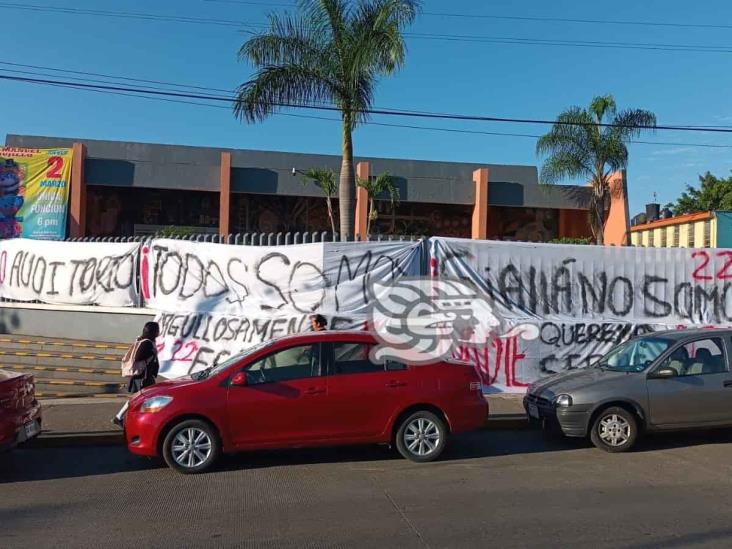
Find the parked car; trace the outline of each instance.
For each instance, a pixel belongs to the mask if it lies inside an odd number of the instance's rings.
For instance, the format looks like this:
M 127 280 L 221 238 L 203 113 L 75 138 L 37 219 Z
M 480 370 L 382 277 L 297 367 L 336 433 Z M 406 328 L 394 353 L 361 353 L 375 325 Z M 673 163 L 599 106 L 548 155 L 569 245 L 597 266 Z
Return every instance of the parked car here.
M 181 379 L 163 382 L 145 389 L 131 401 L 124 425 L 129 451 L 142 456 L 162 456 L 170 467 L 185 474 L 207 470 L 222 452 L 366 443 L 393 443 L 404 458 L 419 462 L 433 461 L 442 453 L 449 435 L 479 428 L 487 417 L 487 405 L 482 395 L 479 377 L 471 365 L 452 361 L 416 366 L 393 361 L 378 365 L 368 358 L 375 339 L 366 332 L 342 332 L 330 331 L 290 336 L 261 344 L 217 366 Z
M 41 407 L 35 396 L 35 384 L 33 375 L 0 370 L 0 451 L 5 451 L 40 434 L 42 420 Z
M 530 386 L 524 399 L 524 406 L 530 418 L 558 424 L 565 436 L 590 437 L 594 445 L 609 452 L 629 451 L 643 432 L 680 430 L 697 428 L 732 427 L 732 374 L 729 369 L 732 352 L 732 330 L 694 329 L 653 333 L 634 338 L 613 348 L 592 367 L 563 373 L 546 378 Z

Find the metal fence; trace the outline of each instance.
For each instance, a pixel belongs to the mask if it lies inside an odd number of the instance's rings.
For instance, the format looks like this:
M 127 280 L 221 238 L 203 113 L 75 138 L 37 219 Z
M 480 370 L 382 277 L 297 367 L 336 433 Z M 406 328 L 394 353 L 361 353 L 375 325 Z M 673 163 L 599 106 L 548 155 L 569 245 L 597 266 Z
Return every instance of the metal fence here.
M 327 242 L 340 242 L 338 233 L 324 232 L 279 232 L 277 233 L 238 233 L 225 235 L 213 234 L 165 235 L 166 234 L 137 236 L 97 237 L 67 238 L 66 241 L 79 242 L 142 242 L 151 240 L 155 238 L 167 238 L 187 241 L 217 243 L 233 245 L 274 246 Z M 367 241 L 418 241 L 427 237 L 420 235 L 379 235 L 369 235 Z M 361 236 L 357 235 L 352 241 L 359 241 Z

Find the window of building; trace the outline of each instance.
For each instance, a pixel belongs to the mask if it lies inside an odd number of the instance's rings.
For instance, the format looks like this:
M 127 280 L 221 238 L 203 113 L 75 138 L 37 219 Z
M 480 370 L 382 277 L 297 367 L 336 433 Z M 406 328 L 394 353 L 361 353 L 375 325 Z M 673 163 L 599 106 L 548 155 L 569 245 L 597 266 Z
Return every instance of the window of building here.
M 704 247 L 707 248 L 711 246 L 711 220 L 708 220 L 704 221 Z
M 696 247 L 695 237 L 695 233 L 696 233 L 694 224 L 689 224 L 685 226 L 687 227 L 688 240 L 688 247 L 692 248 Z
M 660 236 L 658 246 L 661 247 L 666 247 L 667 245 L 667 232 L 666 228 L 662 228 L 659 232 L 660 232 Z
M 655 231 L 652 229 L 648 231 L 648 246 L 650 247 L 654 247 L 655 245 Z
M 674 247 L 679 247 L 679 234 L 680 230 L 678 226 L 672 226 L 671 229 L 672 238 L 672 242 L 671 246 Z

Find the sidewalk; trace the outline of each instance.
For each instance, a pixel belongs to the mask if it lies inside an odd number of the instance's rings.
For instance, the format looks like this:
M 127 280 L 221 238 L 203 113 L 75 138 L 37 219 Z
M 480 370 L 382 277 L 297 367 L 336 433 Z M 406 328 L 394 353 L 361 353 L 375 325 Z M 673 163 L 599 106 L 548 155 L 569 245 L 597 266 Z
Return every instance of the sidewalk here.
M 110 421 L 124 403 L 124 399 L 104 400 L 97 398 L 76 398 L 72 399 L 54 399 L 41 401 L 43 412 L 43 432 L 29 444 L 35 447 L 46 447 L 124 444 L 122 430 L 115 426 Z M 521 395 L 506 395 L 500 394 L 486 396 L 490 409 L 490 415 L 485 427 L 487 429 L 517 429 L 529 427 L 523 408 Z

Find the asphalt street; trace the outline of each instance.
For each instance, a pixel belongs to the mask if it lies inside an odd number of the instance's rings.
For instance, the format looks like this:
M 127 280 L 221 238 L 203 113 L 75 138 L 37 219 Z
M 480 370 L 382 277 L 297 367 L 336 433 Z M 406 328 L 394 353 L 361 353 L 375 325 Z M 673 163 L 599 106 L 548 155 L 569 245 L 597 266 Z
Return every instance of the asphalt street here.
M 213 473 L 184 477 L 150 460 L 129 455 L 123 447 L 52 448 L 22 449 L 0 457 L 0 544 L 4 547 L 232 547 L 237 546 L 316 547 L 585 547 L 644 548 L 667 547 L 732 547 L 732 432 L 656 436 L 643 441 L 635 453 L 608 455 L 580 441 L 546 439 L 540 431 L 485 431 L 456 438 L 442 461 L 418 465 L 398 458 L 386 448 L 368 447 L 253 453 L 226 458 Z

